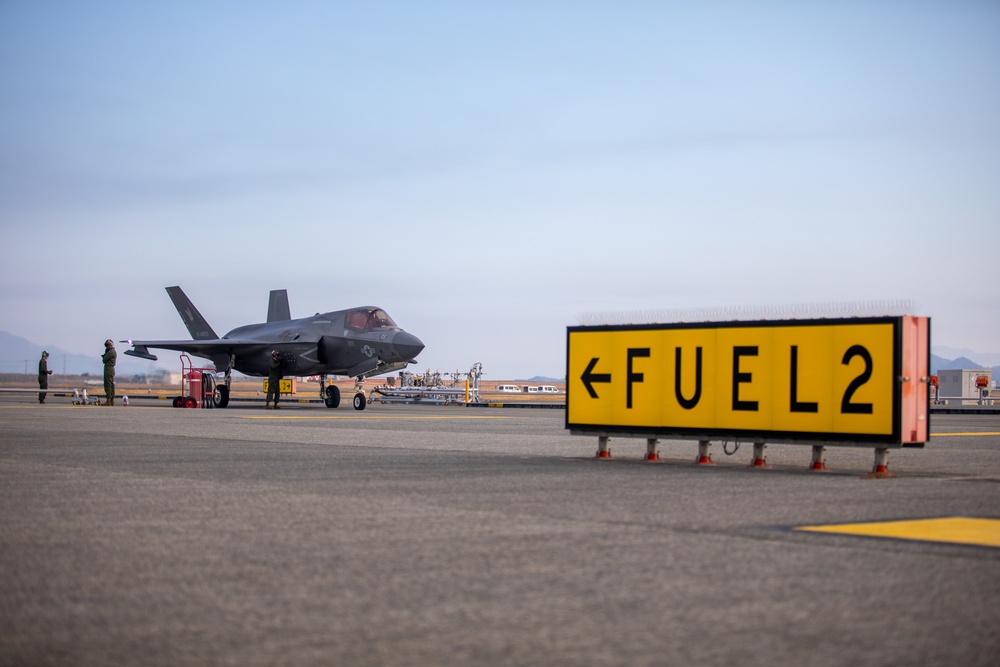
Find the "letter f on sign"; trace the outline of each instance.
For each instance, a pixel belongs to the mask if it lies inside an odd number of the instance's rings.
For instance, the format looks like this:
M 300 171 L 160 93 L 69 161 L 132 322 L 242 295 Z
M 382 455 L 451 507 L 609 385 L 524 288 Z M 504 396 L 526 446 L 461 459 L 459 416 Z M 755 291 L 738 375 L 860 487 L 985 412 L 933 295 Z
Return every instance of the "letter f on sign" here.
M 631 410 L 633 402 L 633 383 L 640 383 L 644 381 L 644 374 L 633 372 L 633 358 L 640 357 L 646 358 L 650 357 L 650 348 L 628 348 L 627 353 L 627 408 Z

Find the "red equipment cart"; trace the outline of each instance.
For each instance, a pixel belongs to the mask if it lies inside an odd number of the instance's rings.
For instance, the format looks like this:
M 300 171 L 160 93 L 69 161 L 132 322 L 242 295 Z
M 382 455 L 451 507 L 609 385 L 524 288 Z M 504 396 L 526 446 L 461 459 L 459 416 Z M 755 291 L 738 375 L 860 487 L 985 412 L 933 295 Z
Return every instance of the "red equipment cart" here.
M 189 355 L 182 353 L 180 357 L 182 366 L 181 395 L 173 399 L 173 407 L 197 408 L 214 408 L 216 403 L 216 384 L 213 368 L 194 368 Z

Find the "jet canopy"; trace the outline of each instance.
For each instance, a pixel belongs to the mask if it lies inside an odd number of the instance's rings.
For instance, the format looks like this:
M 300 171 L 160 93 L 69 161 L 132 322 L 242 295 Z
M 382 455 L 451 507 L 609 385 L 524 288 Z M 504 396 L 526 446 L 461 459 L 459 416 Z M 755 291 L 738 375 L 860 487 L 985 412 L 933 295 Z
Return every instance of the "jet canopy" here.
M 399 328 L 396 324 L 385 311 L 379 308 L 369 307 L 351 310 L 347 313 L 345 319 L 346 326 L 353 329 L 362 331 L 389 328 Z

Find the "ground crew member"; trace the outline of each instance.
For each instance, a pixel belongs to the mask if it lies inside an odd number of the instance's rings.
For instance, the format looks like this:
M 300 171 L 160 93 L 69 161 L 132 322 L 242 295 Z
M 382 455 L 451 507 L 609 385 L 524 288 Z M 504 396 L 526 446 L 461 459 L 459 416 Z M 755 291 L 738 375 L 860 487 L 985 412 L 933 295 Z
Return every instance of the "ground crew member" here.
M 43 351 L 39 362 L 38 373 L 38 380 L 39 388 L 43 390 L 47 389 L 48 377 L 53 372 L 47 368 L 47 359 L 49 355 L 48 351 Z M 38 394 L 40 404 L 44 404 L 47 393 L 43 391 Z
M 265 408 L 269 408 L 272 395 L 274 402 L 274 409 L 279 409 L 280 387 L 280 383 L 282 376 L 282 362 L 279 351 L 275 349 L 272 352 L 269 364 L 268 387 Z
M 114 380 L 115 376 L 115 367 L 117 354 L 111 339 L 105 340 L 105 351 L 102 356 L 102 360 L 104 364 L 104 386 L 106 401 L 100 405 L 107 406 L 114 406 L 115 386 Z

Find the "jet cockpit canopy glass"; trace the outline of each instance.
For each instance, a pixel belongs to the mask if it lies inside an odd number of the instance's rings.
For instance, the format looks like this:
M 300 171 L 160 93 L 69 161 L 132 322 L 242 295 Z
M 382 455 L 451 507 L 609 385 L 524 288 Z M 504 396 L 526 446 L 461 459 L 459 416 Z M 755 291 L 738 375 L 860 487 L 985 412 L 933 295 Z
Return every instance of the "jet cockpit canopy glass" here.
M 360 308 L 348 312 L 344 321 L 348 327 L 359 330 L 372 330 L 386 328 L 399 328 L 385 311 L 379 308 Z

